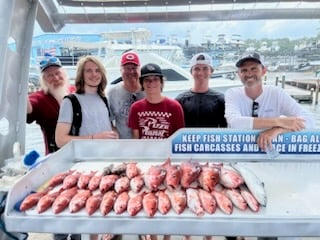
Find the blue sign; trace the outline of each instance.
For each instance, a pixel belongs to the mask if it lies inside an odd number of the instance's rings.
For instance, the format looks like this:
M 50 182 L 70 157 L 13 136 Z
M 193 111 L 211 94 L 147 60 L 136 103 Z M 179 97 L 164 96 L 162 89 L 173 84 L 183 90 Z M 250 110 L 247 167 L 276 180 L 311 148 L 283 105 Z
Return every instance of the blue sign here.
M 188 131 L 188 129 L 182 129 L 172 137 L 172 153 L 215 153 L 240 154 L 238 153 L 247 154 L 252 154 L 263 153 L 256 143 L 259 135 L 259 131 L 239 131 L 229 130 L 220 131 L 216 129 L 212 131 Z M 286 154 L 320 154 L 320 131 L 302 131 L 300 132 L 293 132 L 280 135 L 273 141 L 273 151 Z

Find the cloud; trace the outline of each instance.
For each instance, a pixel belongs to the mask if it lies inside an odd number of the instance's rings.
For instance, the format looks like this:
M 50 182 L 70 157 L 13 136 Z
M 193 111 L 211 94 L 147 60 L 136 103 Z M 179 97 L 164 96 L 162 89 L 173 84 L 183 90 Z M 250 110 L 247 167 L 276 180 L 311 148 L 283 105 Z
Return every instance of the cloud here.
M 320 25 L 319 20 L 299 20 L 296 19 L 292 20 L 252 20 L 232 21 L 210 22 L 193 22 L 192 24 L 189 22 L 167 23 L 155 23 L 113 24 L 70 24 L 65 26 L 59 33 L 88 34 L 99 33 L 111 31 L 129 31 L 134 29 L 143 28 L 148 29 L 152 34 L 152 38 L 155 39 L 160 36 L 169 38 L 175 36 L 182 44 L 188 37 L 191 43 L 200 44 L 210 37 L 214 40 L 216 40 L 218 34 L 226 34 L 226 36 L 230 38 L 233 34 L 240 35 L 242 39 L 257 39 L 268 38 L 272 39 L 279 38 L 286 38 L 294 39 L 306 37 L 315 37 L 319 33 Z M 44 34 L 37 23 L 35 27 L 34 35 Z

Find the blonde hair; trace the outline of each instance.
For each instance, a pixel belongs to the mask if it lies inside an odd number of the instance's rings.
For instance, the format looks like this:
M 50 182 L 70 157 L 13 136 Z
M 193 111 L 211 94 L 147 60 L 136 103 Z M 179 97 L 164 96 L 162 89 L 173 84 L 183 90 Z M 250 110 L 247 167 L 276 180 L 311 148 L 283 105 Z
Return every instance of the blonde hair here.
M 45 79 L 44 78 L 44 72 L 42 72 L 40 78 L 40 82 L 39 80 L 40 84 L 41 90 L 42 88 L 44 92 L 47 93 L 48 93 L 49 90 L 48 85 Z
M 94 56 L 85 56 L 81 58 L 80 59 L 77 64 L 77 68 L 75 80 L 76 93 L 81 94 L 85 93 L 84 84 L 84 68 L 86 63 L 88 62 L 92 62 L 96 64 L 101 73 L 102 77 L 100 84 L 98 86 L 97 93 L 101 96 L 105 96 L 105 89 L 107 85 L 106 69 L 99 58 Z

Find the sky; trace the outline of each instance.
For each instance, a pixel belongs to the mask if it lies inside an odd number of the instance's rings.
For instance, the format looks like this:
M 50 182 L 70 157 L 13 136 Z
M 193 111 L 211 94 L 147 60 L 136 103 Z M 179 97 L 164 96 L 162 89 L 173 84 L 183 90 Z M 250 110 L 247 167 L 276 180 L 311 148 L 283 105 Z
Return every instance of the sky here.
M 189 38 L 191 43 L 195 43 L 195 44 L 203 42 L 205 37 L 209 36 L 214 39 L 217 38 L 217 34 L 225 34 L 231 37 L 232 34 L 239 34 L 243 40 L 248 39 L 255 39 L 259 40 L 263 38 L 275 39 L 276 38 L 284 38 L 297 39 L 305 37 L 316 37 L 320 32 L 320 20 L 249 20 L 247 21 L 232 21 L 210 22 L 178 23 L 156 23 L 114 24 L 78 24 L 66 25 L 59 33 L 72 33 L 76 34 L 83 33 L 89 34 L 113 31 L 131 30 L 141 28 L 148 29 L 152 34 L 153 39 L 158 38 L 161 36 L 177 38 L 179 42 L 184 42 L 185 38 Z M 44 34 L 38 24 L 36 24 L 34 31 L 34 36 Z

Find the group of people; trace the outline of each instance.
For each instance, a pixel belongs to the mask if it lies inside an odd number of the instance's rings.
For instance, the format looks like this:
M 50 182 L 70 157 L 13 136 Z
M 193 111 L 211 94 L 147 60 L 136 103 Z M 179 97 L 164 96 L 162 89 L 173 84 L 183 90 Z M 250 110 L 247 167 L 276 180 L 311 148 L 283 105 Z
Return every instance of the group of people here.
M 272 141 L 280 134 L 291 131 L 297 131 L 314 128 L 315 123 L 312 115 L 304 109 L 282 89 L 274 86 L 264 85 L 263 78 L 267 70 L 259 54 L 255 52 L 247 53 L 236 62 L 239 77 L 243 86 L 228 89 L 224 94 L 209 88 L 209 80 L 214 70 L 211 57 L 205 53 L 197 53 L 191 60 L 191 74 L 194 81 L 191 89 L 178 95 L 175 99 L 167 97 L 163 93 L 165 78 L 160 67 L 156 63 L 151 63 L 141 66 L 138 54 L 132 50 L 122 53 L 120 67 L 122 81 L 107 88 L 106 70 L 100 60 L 93 56 L 85 56 L 78 61 L 74 88 L 70 87 L 67 75 L 59 59 L 53 56 L 47 56 L 40 62 L 41 78 L 41 90 L 29 95 L 27 103 L 27 123 L 35 122 L 40 125 L 43 135 L 46 148 L 46 154 L 52 153 L 74 139 L 148 139 L 152 138 L 163 139 L 169 137 L 180 128 L 189 127 L 256 129 L 261 129 L 257 143 L 264 152 L 272 149 Z M 72 92 L 81 105 L 82 121 L 78 134 L 73 134 L 72 130 L 74 122 L 73 105 L 70 98 L 64 97 Z M 67 235 L 55 234 L 54 240 L 67 239 Z M 71 235 L 71 239 L 80 239 L 80 235 Z M 227 239 L 234 239 L 237 237 L 227 237 Z M 91 239 L 97 239 L 96 235 Z

